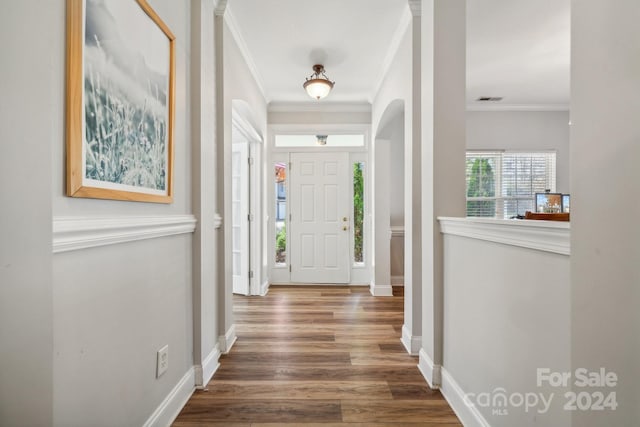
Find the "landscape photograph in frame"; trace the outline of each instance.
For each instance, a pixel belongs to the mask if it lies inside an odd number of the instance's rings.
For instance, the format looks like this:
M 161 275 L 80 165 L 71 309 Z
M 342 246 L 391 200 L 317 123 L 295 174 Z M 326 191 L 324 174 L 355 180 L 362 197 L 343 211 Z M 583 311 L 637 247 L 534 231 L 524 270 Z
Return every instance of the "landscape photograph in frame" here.
M 172 202 L 172 184 L 175 58 L 173 34 L 145 0 L 67 0 L 67 101 L 66 116 L 67 160 L 67 196 L 78 197 L 168 203 Z

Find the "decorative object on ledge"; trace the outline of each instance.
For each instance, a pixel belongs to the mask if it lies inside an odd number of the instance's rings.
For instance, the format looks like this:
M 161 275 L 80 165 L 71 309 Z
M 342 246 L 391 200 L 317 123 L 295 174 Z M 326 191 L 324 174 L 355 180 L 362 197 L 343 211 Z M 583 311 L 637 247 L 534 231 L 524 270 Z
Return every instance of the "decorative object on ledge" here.
M 570 212 L 570 194 L 563 194 L 563 199 L 562 203 L 563 207 L 563 212 L 568 213 Z
M 566 212 L 566 213 L 561 212 L 555 213 L 534 213 L 526 210 L 524 219 L 529 220 L 536 220 L 559 221 L 570 221 L 570 213 Z
M 563 195 L 560 193 L 552 193 L 548 191 L 542 193 L 535 193 L 535 212 L 542 213 L 557 213 L 564 212 L 563 207 Z
M 326 75 L 324 70 L 324 66 L 320 64 L 313 65 L 314 74 L 307 78 L 303 86 L 309 96 L 318 100 L 322 99 L 328 95 L 334 86 L 335 82 L 330 81 Z
M 175 37 L 145 0 L 108 1 L 92 0 L 67 0 L 66 137 L 66 195 L 76 197 L 167 203 L 172 203 L 172 172 L 173 152 Z

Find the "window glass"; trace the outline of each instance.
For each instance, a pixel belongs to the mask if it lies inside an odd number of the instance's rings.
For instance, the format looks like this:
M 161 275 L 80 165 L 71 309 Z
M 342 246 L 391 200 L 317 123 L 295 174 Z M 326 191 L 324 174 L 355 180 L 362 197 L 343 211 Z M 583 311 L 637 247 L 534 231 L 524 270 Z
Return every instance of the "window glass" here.
M 364 252 L 363 248 L 364 238 L 364 162 L 355 162 L 353 165 L 353 208 L 354 206 L 353 219 L 354 251 L 354 263 L 359 264 L 364 263 Z
M 275 165 L 275 249 L 275 265 L 286 265 L 287 259 L 286 255 L 287 243 L 286 221 L 287 209 L 287 168 L 285 163 L 276 162 Z
M 467 216 L 474 217 L 489 217 L 508 218 L 518 215 L 523 215 L 527 211 L 535 211 L 534 196 L 536 192 L 555 191 L 556 181 L 556 153 L 550 152 L 468 152 L 466 158 L 466 180 Z

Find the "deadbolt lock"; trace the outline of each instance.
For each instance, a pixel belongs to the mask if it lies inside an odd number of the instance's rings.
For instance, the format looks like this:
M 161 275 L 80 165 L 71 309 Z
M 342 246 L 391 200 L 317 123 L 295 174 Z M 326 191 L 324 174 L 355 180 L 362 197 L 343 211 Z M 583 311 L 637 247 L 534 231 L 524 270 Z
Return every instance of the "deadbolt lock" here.
M 349 220 L 348 219 L 347 217 L 343 217 L 343 221 L 345 222 Z

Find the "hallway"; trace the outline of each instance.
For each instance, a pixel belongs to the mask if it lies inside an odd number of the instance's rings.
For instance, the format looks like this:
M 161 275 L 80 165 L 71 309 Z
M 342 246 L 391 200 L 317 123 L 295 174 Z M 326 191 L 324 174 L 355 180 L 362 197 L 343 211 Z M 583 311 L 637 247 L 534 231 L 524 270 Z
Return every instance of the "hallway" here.
M 440 392 L 429 390 L 417 367 L 418 358 L 409 356 L 400 342 L 403 313 L 403 288 L 394 288 L 394 297 L 371 297 L 368 287 L 322 286 L 272 286 L 266 297 L 233 297 L 238 339 L 230 353 L 220 359 L 221 365 L 205 391 L 196 391 L 173 424 L 177 427 L 212 425 L 236 426 L 323 425 L 341 426 L 345 425 L 380 426 L 461 425 Z

